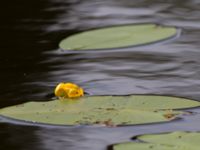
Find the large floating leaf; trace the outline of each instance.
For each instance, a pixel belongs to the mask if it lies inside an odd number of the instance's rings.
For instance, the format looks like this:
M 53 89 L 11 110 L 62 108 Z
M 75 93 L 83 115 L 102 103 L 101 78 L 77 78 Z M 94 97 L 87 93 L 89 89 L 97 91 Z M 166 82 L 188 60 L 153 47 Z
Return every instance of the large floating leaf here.
M 189 149 L 178 149 L 178 148 L 166 145 L 154 144 L 150 143 L 152 144 L 148 143 L 139 143 L 127 142 L 129 143 L 124 143 L 115 145 L 113 148 L 113 150 L 191 150 Z
M 196 132 L 174 132 L 172 133 L 145 135 L 137 137 L 139 140 L 143 141 L 143 143 L 130 142 L 126 143 L 118 144 L 114 146 L 114 150 L 134 150 L 132 149 L 139 150 L 199 150 L 200 144 L 200 133 Z
M 110 27 L 93 30 L 82 32 L 71 36 L 66 38 L 59 43 L 60 48 L 66 50 L 82 50 L 101 49 L 109 49 L 126 47 L 139 45 L 152 43 L 167 39 L 168 39 L 177 35 L 177 29 L 173 27 L 166 27 L 153 24 L 138 24 L 136 25 L 126 25 Z
M 151 96 L 133 95 L 131 96 L 98 96 L 84 97 L 77 100 L 70 100 L 70 99 L 62 101 L 61 100 L 57 100 L 46 102 L 30 102 L 23 104 L 6 108 L 0 110 L 1 115 L 21 120 L 31 121 L 35 122 L 65 125 L 86 124 L 95 124 L 118 125 L 142 124 L 146 123 L 163 122 L 168 121 L 174 118 L 178 114 L 183 112 L 171 111 L 168 109 L 173 109 L 186 108 L 200 106 L 200 102 L 190 100 L 181 98 L 170 97 L 160 96 Z

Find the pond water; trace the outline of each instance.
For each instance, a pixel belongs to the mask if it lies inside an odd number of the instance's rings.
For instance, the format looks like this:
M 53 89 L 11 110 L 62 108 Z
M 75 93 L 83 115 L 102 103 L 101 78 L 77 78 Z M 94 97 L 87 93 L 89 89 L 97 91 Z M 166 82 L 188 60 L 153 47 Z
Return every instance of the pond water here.
M 176 0 L 172 1 L 168 0 L 140 0 L 136 1 L 126 0 L 111 0 L 107 1 L 89 0 L 52 0 L 34 1 L 21 0 L 12 2 L 6 1 L 2 2 L 0 12 L 2 17 L 0 26 L 1 36 L 0 48 L 1 52 L 0 57 L 0 67 L 1 71 L 0 76 L 1 81 L 0 100 L 0 108 L 29 101 L 44 101 L 52 99 L 49 96 L 52 92 L 56 84 L 63 81 L 68 81 L 76 83 L 81 86 L 91 95 L 116 95 L 139 94 L 153 94 L 177 96 L 200 100 L 200 45 L 199 41 L 200 37 L 200 2 L 197 0 Z M 85 126 L 77 127 L 40 126 L 1 119 L 0 126 L 0 149 L 13 150 L 55 150 L 59 149 L 68 150 L 106 150 L 109 145 L 120 142 L 132 140 L 130 138 L 138 134 L 164 132 L 177 130 L 200 131 L 200 109 L 193 109 L 197 114 L 193 116 L 186 116 L 184 120 L 177 121 L 165 124 L 120 127 L 116 128 L 100 127 L 89 127 Z M 170 25 L 182 28 L 182 33 L 179 38 L 171 42 L 148 46 L 123 49 L 116 51 L 92 51 L 77 53 L 60 51 L 58 45 L 59 41 L 65 37 L 78 32 L 94 28 L 111 25 L 133 23 L 149 23 L 147 22 L 159 23 L 165 25 Z

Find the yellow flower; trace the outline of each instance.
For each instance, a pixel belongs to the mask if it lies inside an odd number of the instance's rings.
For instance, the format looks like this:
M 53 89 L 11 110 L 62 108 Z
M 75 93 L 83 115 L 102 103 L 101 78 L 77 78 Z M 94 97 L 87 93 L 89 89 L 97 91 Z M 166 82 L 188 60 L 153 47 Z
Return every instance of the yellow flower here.
M 65 98 L 76 98 L 84 96 L 84 92 L 82 88 L 75 84 L 71 83 L 59 83 L 56 87 L 54 92 L 56 96 L 62 99 Z

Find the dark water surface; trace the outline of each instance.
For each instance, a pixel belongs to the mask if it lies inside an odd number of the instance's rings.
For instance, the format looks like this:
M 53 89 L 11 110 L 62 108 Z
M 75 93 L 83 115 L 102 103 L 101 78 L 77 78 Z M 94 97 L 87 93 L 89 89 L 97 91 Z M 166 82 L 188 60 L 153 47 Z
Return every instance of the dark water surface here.
M 176 0 L 172 1 L 168 0 L 140 0 L 136 1 L 126 0 L 111 0 L 107 1 L 103 0 L 99 1 L 95 0 L 41 0 L 37 1 L 33 0 L 18 0 L 16 1 L 5 1 L 1 2 L 0 14 L 1 18 L 0 28 L 1 34 L 0 48 L 1 52 L 0 57 L 0 67 L 1 71 L 0 76 L 1 83 L 0 90 L 0 107 L 3 107 L 29 101 L 42 101 L 49 100 L 48 94 L 50 94 L 58 82 L 67 81 L 74 82 L 83 87 L 86 91 L 92 95 L 115 95 L 138 94 L 156 94 L 178 96 L 200 100 L 200 23 L 200 0 Z M 60 149 L 65 150 L 105 150 L 108 145 L 129 140 L 133 136 L 138 134 L 164 132 L 168 131 L 181 130 L 200 131 L 200 109 L 194 109 L 198 113 L 193 116 L 187 117 L 183 120 L 165 124 L 150 125 L 114 128 L 98 127 L 72 127 L 34 126 L 30 124 L 20 124 L 16 122 L 2 120 L 0 124 L 0 149 L 13 150 L 56 150 Z M 181 37 L 170 43 L 157 44 L 150 46 L 130 48 L 119 51 L 89 52 L 74 53 L 70 52 L 63 52 L 58 49 L 58 44 L 61 39 L 71 34 L 89 29 L 111 25 L 131 23 L 144 23 L 147 22 L 153 22 L 168 25 L 178 26 L 183 29 Z

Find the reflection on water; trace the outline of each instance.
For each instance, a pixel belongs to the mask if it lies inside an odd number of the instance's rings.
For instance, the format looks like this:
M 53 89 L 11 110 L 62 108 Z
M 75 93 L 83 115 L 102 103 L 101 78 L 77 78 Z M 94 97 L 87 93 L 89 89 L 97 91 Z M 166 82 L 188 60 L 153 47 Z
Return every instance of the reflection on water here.
M 200 46 L 199 42 L 200 36 L 200 17 L 199 12 L 200 2 L 197 0 L 192 0 L 188 1 L 184 0 L 165 1 L 159 0 L 140 0 L 136 1 L 124 0 L 96 1 L 98 0 L 63 0 L 29 1 L 21 0 L 18 2 L 13 2 L 12 5 L 8 2 L 4 1 L 2 5 L 1 14 L 3 14 L 2 21 L 0 25 L 1 35 L 0 51 L 1 49 L 0 62 L 1 74 L 0 107 L 3 107 L 33 100 L 49 100 L 48 96 L 58 82 L 67 81 L 75 82 L 81 86 L 92 95 L 154 94 L 171 95 L 192 98 L 200 101 L 199 90 L 200 92 L 200 59 Z M 27 125 L 20 125 L 12 122 L 0 123 L 1 130 L 0 135 L 1 144 L 0 149 L 24 149 L 45 150 L 64 149 L 71 150 L 86 149 L 103 150 L 110 144 L 129 140 L 129 138 L 137 134 L 175 130 L 199 130 L 199 114 L 192 117 L 186 117 L 184 121 L 173 123 L 158 125 L 152 125 L 136 127 L 109 128 L 95 127 L 68 128 L 54 127 L 39 127 Z M 89 29 L 111 25 L 130 23 L 141 23 L 152 22 L 181 27 L 183 29 L 181 37 L 170 43 L 157 44 L 150 46 L 130 48 L 119 51 L 106 51 L 73 53 L 60 51 L 57 46 L 60 40 L 65 37 L 77 32 Z

